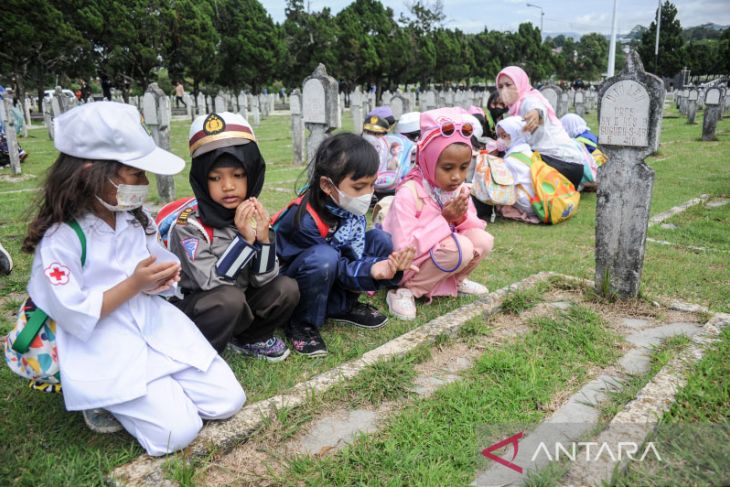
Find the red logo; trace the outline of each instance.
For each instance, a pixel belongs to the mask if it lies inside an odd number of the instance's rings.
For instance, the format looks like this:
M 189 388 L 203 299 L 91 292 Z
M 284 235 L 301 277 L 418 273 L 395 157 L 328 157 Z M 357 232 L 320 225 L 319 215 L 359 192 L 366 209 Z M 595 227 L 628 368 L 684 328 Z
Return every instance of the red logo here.
M 69 282 L 70 276 L 70 272 L 69 268 L 63 265 L 54 262 L 47 267 L 44 271 L 45 274 L 49 280 L 53 285 L 64 285 Z
M 493 454 L 492 452 L 500 449 L 507 445 L 512 444 L 514 453 L 511 460 L 515 459 L 518 453 L 519 446 L 518 444 L 519 440 L 523 438 L 524 433 L 520 432 L 488 447 L 482 451 L 482 455 L 489 459 L 494 461 L 521 474 L 523 473 L 523 469 L 519 466 L 511 462 Z

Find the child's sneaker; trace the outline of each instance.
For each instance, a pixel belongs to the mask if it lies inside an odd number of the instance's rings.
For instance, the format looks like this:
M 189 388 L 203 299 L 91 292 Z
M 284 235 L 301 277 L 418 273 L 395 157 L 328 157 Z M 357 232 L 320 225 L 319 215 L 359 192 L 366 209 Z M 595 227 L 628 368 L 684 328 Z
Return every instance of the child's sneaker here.
M 319 332 L 315 327 L 307 327 L 297 328 L 288 327 L 285 332 L 287 337 L 290 341 L 294 350 L 298 353 L 310 357 L 319 357 L 326 356 L 328 353 L 326 345 Z
M 365 303 L 357 302 L 349 312 L 343 315 L 337 316 L 330 316 L 334 321 L 347 323 L 359 327 L 369 329 L 375 329 L 384 326 L 387 322 L 387 317 L 381 313 L 373 306 Z
M 490 293 L 487 287 L 479 283 L 472 281 L 468 279 L 464 279 L 460 284 L 459 282 L 457 289 L 459 294 L 468 295 L 482 295 Z
M 401 320 L 414 320 L 416 317 L 416 309 L 414 297 L 411 291 L 406 288 L 399 288 L 399 289 L 389 290 L 386 297 L 386 301 L 389 307 L 390 312 L 397 318 Z
M 275 336 L 267 340 L 250 343 L 243 343 L 234 337 L 228 344 L 232 350 L 243 355 L 266 360 L 270 362 L 277 362 L 285 360 L 289 356 L 290 352 L 285 343 L 279 338 Z
M 99 408 L 82 410 L 83 417 L 86 424 L 92 431 L 99 433 L 113 433 L 121 431 L 123 427 L 113 415 L 105 409 Z

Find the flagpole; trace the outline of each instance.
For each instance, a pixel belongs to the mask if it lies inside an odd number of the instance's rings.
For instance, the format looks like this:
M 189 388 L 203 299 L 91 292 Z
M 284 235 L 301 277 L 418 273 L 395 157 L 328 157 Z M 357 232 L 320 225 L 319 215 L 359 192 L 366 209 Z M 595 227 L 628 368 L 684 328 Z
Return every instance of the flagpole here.
M 655 52 L 655 74 L 659 73 L 658 72 L 658 63 L 659 45 L 660 35 L 661 19 L 661 15 L 662 5 L 661 0 L 658 0 L 658 6 L 656 24 L 656 29 Z
M 610 41 L 608 60 L 607 77 L 609 78 L 614 76 L 615 70 L 616 41 L 617 19 L 616 15 L 617 1 L 619 0 L 614 0 L 613 4 L 613 8 L 612 27 Z

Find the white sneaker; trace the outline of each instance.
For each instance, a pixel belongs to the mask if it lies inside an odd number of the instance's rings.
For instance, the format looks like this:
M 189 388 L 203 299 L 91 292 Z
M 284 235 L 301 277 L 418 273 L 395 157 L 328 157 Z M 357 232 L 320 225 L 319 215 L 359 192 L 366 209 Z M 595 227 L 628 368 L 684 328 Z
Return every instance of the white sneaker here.
M 416 317 L 416 309 L 414 297 L 411 291 L 406 288 L 398 288 L 400 289 L 388 291 L 386 299 L 390 311 L 397 319 L 404 320 L 414 320 Z
M 460 294 L 471 295 L 482 295 L 490 293 L 487 287 L 479 283 L 472 281 L 468 279 L 464 279 L 460 284 L 459 282 L 457 289 Z

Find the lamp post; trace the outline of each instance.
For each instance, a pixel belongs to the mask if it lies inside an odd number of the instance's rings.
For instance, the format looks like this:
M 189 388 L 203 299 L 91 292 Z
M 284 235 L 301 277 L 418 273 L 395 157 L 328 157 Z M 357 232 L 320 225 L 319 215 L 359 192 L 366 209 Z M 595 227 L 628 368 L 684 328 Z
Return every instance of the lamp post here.
M 541 39 L 543 35 L 543 25 L 544 11 L 542 7 L 538 5 L 530 3 L 527 3 L 526 6 L 540 9 L 541 13 L 540 23 Z

